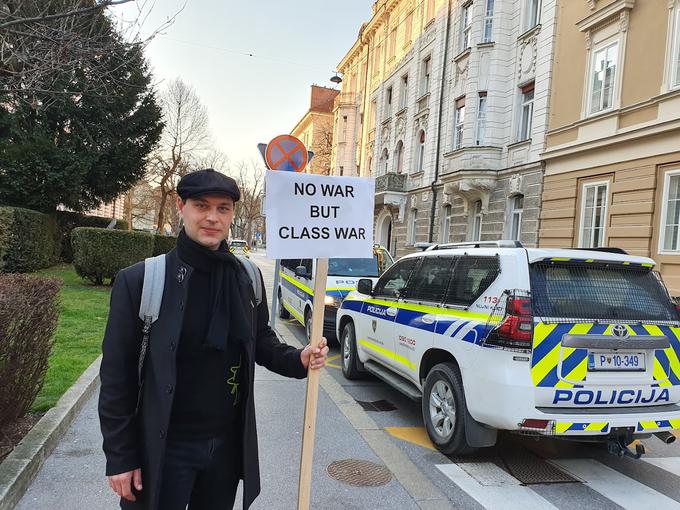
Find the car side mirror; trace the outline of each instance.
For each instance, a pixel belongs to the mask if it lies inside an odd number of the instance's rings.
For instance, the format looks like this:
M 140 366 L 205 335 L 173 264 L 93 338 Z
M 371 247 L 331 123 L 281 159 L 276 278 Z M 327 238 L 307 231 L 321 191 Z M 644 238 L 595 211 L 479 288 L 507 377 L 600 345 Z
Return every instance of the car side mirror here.
M 297 266 L 295 269 L 295 275 L 299 277 L 306 277 L 308 276 L 307 269 L 305 266 Z
M 359 279 L 357 286 L 357 291 L 363 294 L 369 295 L 372 293 L 373 289 L 373 284 L 372 280 L 368 279 Z

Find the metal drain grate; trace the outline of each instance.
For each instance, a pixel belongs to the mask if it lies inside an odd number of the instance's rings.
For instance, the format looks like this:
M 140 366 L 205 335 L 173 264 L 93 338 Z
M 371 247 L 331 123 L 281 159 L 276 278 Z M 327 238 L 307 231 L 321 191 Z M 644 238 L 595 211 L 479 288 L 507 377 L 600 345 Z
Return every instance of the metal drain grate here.
M 579 481 L 549 462 L 525 449 L 521 448 L 510 448 L 502 450 L 501 454 L 506 470 L 513 476 L 525 485 L 559 483 L 574 483 Z
M 355 401 L 360 404 L 365 411 L 385 412 L 389 411 L 393 411 L 397 409 L 393 404 L 388 401 L 383 400 L 368 402 L 357 400 Z
M 328 474 L 333 478 L 344 483 L 355 486 L 375 487 L 385 485 L 392 479 L 392 474 L 387 468 L 369 461 L 353 459 L 344 459 L 346 460 L 335 461 L 327 467 Z

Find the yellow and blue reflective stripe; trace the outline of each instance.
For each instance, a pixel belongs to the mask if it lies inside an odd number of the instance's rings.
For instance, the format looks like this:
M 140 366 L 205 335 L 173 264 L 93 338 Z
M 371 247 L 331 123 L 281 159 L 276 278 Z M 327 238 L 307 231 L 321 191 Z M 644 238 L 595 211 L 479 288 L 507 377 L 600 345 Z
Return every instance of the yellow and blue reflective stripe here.
M 540 260 L 543 262 L 561 262 L 584 263 L 600 263 L 613 264 L 634 267 L 652 268 L 655 266 L 650 263 L 639 263 L 627 261 L 602 260 L 592 259 L 574 258 L 568 257 L 550 257 Z
M 282 301 L 284 308 L 297 319 L 300 323 L 304 324 L 304 319 L 294 308 L 284 301 Z
M 414 372 L 417 369 L 416 364 L 412 362 L 406 358 L 397 354 L 396 353 L 377 344 L 364 339 L 360 339 L 359 344 L 367 349 L 371 350 L 387 358 L 397 362 L 405 366 Z
M 569 432 L 590 432 L 607 433 L 609 430 L 609 422 L 559 422 L 555 424 L 555 433 L 562 434 Z
M 642 421 L 638 422 L 636 429 L 637 432 L 641 432 L 659 429 L 680 429 L 680 419 L 672 419 L 670 420 Z

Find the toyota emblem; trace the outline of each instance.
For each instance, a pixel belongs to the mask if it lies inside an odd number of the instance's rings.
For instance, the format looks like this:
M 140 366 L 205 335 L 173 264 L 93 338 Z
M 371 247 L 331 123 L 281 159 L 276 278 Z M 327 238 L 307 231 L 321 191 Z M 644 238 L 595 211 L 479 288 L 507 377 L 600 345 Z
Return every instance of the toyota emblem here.
M 628 329 L 625 325 L 621 324 L 617 324 L 619 325 L 615 325 L 612 329 L 612 334 L 617 337 L 622 338 L 627 338 L 629 335 L 629 331 Z

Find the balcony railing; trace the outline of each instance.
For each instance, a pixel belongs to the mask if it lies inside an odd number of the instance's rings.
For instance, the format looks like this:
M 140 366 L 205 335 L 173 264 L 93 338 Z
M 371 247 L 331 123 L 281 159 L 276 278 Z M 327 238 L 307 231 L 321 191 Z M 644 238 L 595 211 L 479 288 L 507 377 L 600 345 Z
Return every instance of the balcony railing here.
M 357 93 L 340 93 L 335 99 L 335 107 L 346 106 L 356 106 L 357 97 Z
M 376 177 L 375 184 L 375 193 L 388 192 L 405 192 L 406 184 L 406 174 L 390 172 L 380 176 Z

